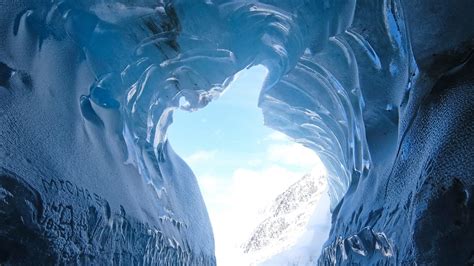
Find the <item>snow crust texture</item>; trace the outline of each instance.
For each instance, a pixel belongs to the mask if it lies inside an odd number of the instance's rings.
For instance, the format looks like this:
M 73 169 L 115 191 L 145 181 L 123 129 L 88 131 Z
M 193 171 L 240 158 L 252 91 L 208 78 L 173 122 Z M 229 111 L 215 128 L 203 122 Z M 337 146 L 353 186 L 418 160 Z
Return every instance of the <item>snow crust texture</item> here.
M 306 174 L 299 180 L 278 196 L 269 207 L 264 210 L 261 215 L 261 222 L 256 226 L 248 240 L 242 246 L 243 251 L 248 258 L 250 265 L 260 265 L 264 263 L 271 265 L 268 260 L 296 246 L 300 240 L 307 232 L 309 223 L 314 211 L 319 207 L 318 211 L 321 211 L 321 198 L 323 193 L 327 193 L 327 182 L 324 176 L 315 174 Z M 309 257 L 309 254 L 305 254 L 305 259 Z
M 0 0 L 0 164 L 2 176 L 0 191 L 2 216 L 0 234 L 0 263 L 18 263 L 40 255 L 54 262 L 104 262 L 148 264 L 215 264 L 213 238 L 208 216 L 192 171 L 173 151 L 165 137 L 175 109 L 196 110 L 204 107 L 221 93 L 239 70 L 256 65 L 264 65 L 270 71 L 258 101 L 267 125 L 283 132 L 318 153 L 328 169 L 333 221 L 330 237 L 319 261 L 322 265 L 360 264 L 465 264 L 474 262 L 472 219 L 474 184 L 473 65 L 472 58 L 474 27 L 469 18 L 474 8 L 473 1 L 345 0 L 262 0 L 258 1 L 190 0 L 161 1 L 141 0 L 82 0 L 24 1 Z

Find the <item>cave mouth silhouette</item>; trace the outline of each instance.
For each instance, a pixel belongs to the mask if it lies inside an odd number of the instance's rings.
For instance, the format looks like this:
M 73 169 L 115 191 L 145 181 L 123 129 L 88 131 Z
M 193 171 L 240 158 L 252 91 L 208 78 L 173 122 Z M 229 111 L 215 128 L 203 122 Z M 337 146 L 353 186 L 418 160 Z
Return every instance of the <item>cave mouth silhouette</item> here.
M 324 179 L 325 168 L 316 153 L 283 134 L 264 125 L 262 111 L 257 105 L 259 93 L 268 72 L 264 66 L 255 66 L 239 72 L 221 96 L 202 109 L 192 112 L 178 110 L 173 113 L 174 122 L 168 129 L 168 140 L 173 148 L 188 164 L 196 176 L 210 217 L 216 243 L 216 256 L 220 264 L 227 265 L 241 259 L 241 264 L 245 258 L 238 258 L 247 254 L 238 254 L 244 250 L 243 246 L 249 241 L 264 215 L 263 211 L 273 204 L 277 197 L 308 174 L 315 180 Z M 292 246 L 305 232 L 302 227 L 285 244 Z M 310 216 L 306 213 L 301 222 L 308 225 Z

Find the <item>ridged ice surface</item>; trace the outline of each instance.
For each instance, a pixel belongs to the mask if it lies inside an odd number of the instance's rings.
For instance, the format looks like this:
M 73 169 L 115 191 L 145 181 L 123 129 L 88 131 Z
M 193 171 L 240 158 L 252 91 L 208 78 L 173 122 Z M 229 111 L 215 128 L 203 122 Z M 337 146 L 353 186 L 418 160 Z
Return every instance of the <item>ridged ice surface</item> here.
M 98 80 L 91 86 L 90 95 L 81 98 L 82 112 L 92 122 L 101 121 L 100 109 L 120 110 L 124 125 L 123 133 L 129 152 L 129 159 L 159 191 L 162 185 L 157 162 L 165 160 L 162 155 L 162 147 L 166 140 L 166 131 L 172 120 L 172 111 L 177 108 L 192 110 L 202 108 L 219 95 L 236 73 L 245 67 L 262 64 L 271 71 L 261 97 L 261 107 L 275 119 L 283 119 L 286 114 L 299 121 L 296 125 L 273 123 L 269 118 L 266 123 L 274 128 L 287 127 L 283 131 L 321 154 L 326 164 L 330 167 L 333 202 L 334 207 L 350 185 L 353 170 L 361 175 L 370 164 L 362 118 L 363 97 L 359 88 L 357 64 L 354 60 L 352 48 L 347 43 L 345 47 L 331 36 L 345 33 L 345 28 L 352 19 L 353 3 L 338 3 L 318 2 L 311 4 L 301 1 L 286 3 L 276 1 L 248 2 L 236 1 L 209 3 L 190 1 L 178 1 L 171 4 L 162 3 L 145 8 L 140 5 L 132 6 L 115 3 L 93 5 L 88 12 L 75 8 L 73 4 L 63 3 L 53 8 L 66 25 L 65 31 L 83 50 Z M 327 62 L 333 66 L 315 64 L 311 51 L 326 52 L 329 56 L 322 56 L 322 60 L 331 61 L 333 56 L 328 53 L 336 53 L 341 53 L 340 62 Z M 279 94 L 291 93 L 293 88 L 302 92 L 278 103 Z M 307 96 L 324 95 L 318 89 L 329 94 L 316 103 Z M 290 81 L 292 75 L 300 81 L 307 80 L 306 84 L 295 84 Z M 337 77 L 330 72 L 345 72 L 350 71 L 348 75 Z M 364 42 L 363 37 L 352 34 L 356 42 Z M 334 116 L 329 115 L 330 110 L 334 112 Z M 285 114 L 278 114 L 281 109 Z
M 461 184 L 435 179 L 432 186 L 469 191 L 472 160 L 460 169 L 447 163 L 443 151 L 430 148 L 432 138 L 444 145 L 446 139 L 457 140 L 458 130 L 472 133 L 472 119 L 462 120 L 473 110 L 469 100 L 472 95 L 469 54 L 472 49 L 472 25 L 467 17 L 474 4 L 466 0 L 450 3 L 395 0 L 371 1 L 322 0 L 318 1 L 294 0 L 227 1 L 221 0 L 130 1 L 120 0 L 2 1 L 0 5 L 0 109 L 2 172 L 13 180 L 23 180 L 22 186 L 3 184 L 0 188 L 3 210 L 18 218 L 8 205 L 10 198 L 34 197 L 19 213 L 36 213 L 26 228 L 40 235 L 62 232 L 66 235 L 40 238 L 50 244 L 52 261 L 104 262 L 112 260 L 117 263 L 214 264 L 212 231 L 193 173 L 168 145 L 166 134 L 176 108 L 193 111 L 204 107 L 219 96 L 236 73 L 247 67 L 263 65 L 270 71 L 258 101 L 267 124 L 317 152 L 328 169 L 330 194 L 334 218 L 330 239 L 320 260 L 321 264 L 361 263 L 430 262 L 420 251 L 432 252 L 418 228 L 424 216 L 437 216 L 427 210 L 436 194 L 431 187 L 424 195 L 426 202 L 417 198 L 428 177 L 446 176 L 430 170 L 436 165 L 456 175 Z M 69 201 L 40 190 L 41 179 L 57 176 L 75 186 L 85 186 L 111 205 L 110 209 L 75 200 L 70 230 L 41 226 L 46 212 L 56 212 Z M 3 221 L 11 230 L 0 229 L 0 236 L 20 245 L 29 241 L 14 239 L 18 234 L 13 218 Z M 0 250 L 0 262 L 22 258 L 4 245 Z M 464 99 L 438 88 L 456 88 L 463 85 Z M 60 214 L 50 214 L 52 226 L 68 219 Z M 401 233 L 393 218 L 413 231 Z M 466 192 L 465 208 L 471 208 L 470 193 Z M 463 230 L 472 220 L 465 218 L 458 227 Z M 442 34 L 447 34 L 438 45 L 429 46 Z M 437 109 L 444 110 L 442 121 L 435 117 Z M 79 250 L 93 249 L 85 258 Z M 102 241 L 96 242 L 94 234 L 100 231 Z M 141 240 L 131 241 L 138 234 L 146 234 Z M 466 134 L 466 144 L 472 143 L 472 135 Z M 445 148 L 458 147 L 455 140 Z M 452 156 L 469 156 L 469 151 Z M 82 218 L 87 226 L 79 229 Z M 417 246 L 409 245 L 414 237 Z
M 354 58 L 354 49 L 358 49 L 380 61 L 379 56 L 359 33 L 344 30 L 352 20 L 354 3 L 342 1 L 332 3 L 324 1 L 309 4 L 304 1 L 283 2 L 279 1 L 246 2 L 238 1 L 226 1 L 211 3 L 194 1 L 122 3 L 118 1 L 103 1 L 95 3 L 68 1 L 53 1 L 51 5 L 25 11 L 17 16 L 13 28 L 13 34 L 19 38 L 24 21 L 33 20 L 39 27 L 38 49 L 45 38 L 70 38 L 82 51 L 95 78 L 88 94 L 80 98 L 82 116 L 90 122 L 113 131 L 122 131 L 129 153 L 128 161 L 136 166 L 143 177 L 154 185 L 159 194 L 163 184 L 158 162 L 164 160 L 162 152 L 168 126 L 172 123 L 172 112 L 177 108 L 192 110 L 202 108 L 219 95 L 236 73 L 245 67 L 262 64 L 271 71 L 260 102 L 265 114 L 270 114 L 267 124 L 284 132 L 321 154 L 331 173 L 331 193 L 334 207 L 349 187 L 353 170 L 361 175 L 370 165 L 362 118 L 363 95 L 360 90 L 357 63 Z M 271 121 L 287 117 L 299 121 L 293 125 Z M 295 94 L 289 99 L 277 99 L 289 93 Z M 360 46 L 351 49 L 350 41 Z M 325 95 L 315 100 L 314 95 Z M 339 54 L 337 60 L 332 54 Z
M 120 109 L 125 123 L 124 135 L 128 143 L 130 159 L 140 170 L 142 174 L 160 189 L 159 171 L 154 162 L 162 160 L 161 148 L 166 139 L 166 131 L 172 120 L 172 111 L 177 108 L 192 110 L 203 108 L 223 90 L 234 74 L 244 67 L 262 64 L 271 71 L 261 95 L 260 103 L 266 118 L 266 124 L 280 130 L 316 151 L 322 158 L 329 170 L 332 202 L 333 208 L 339 202 L 353 180 L 366 175 L 371 166 L 371 159 L 366 141 L 364 118 L 372 123 L 374 113 L 392 117 L 396 103 L 393 97 L 380 98 L 381 91 L 389 93 L 408 84 L 412 62 L 402 12 L 395 0 L 381 3 L 360 3 L 352 27 L 346 28 L 352 20 L 355 2 L 316 2 L 312 4 L 296 1 L 284 4 L 280 1 L 204 3 L 180 1 L 174 3 L 155 6 L 150 15 L 142 15 L 134 24 L 127 20 L 125 25 L 106 26 L 108 21 L 120 21 L 121 12 L 126 14 L 139 7 L 125 7 L 117 3 L 92 7 L 95 14 L 107 21 L 93 21 L 97 24 L 91 33 L 75 20 L 82 21 L 86 15 L 67 11 L 66 19 L 77 28 L 68 29 L 87 54 L 91 54 L 91 64 L 99 63 L 96 84 L 92 86 L 90 96 L 83 99 L 84 113 L 89 113 L 88 101 L 95 103 L 99 108 Z M 103 52 L 109 32 L 125 35 L 118 40 L 124 45 Z M 82 45 L 83 34 L 92 34 L 93 38 Z M 373 14 L 377 23 L 363 16 Z M 98 31 L 102 27 L 113 27 L 106 32 Z M 101 66 L 108 61 L 112 61 L 110 66 Z M 370 106 L 366 108 L 366 101 L 370 101 Z

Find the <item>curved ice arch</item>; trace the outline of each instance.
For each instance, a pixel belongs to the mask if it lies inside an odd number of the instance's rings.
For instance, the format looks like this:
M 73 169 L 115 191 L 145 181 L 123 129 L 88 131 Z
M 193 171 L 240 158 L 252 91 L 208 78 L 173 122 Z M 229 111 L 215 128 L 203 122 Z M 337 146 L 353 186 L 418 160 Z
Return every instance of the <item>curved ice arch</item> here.
M 267 124 L 285 133 L 314 150 L 321 156 L 329 171 L 332 203 L 333 208 L 339 202 L 351 184 L 370 174 L 371 158 L 367 137 L 368 125 L 375 116 L 370 114 L 391 110 L 400 104 L 397 97 L 376 98 L 377 94 L 398 91 L 394 89 L 409 84 L 411 69 L 405 67 L 412 60 L 398 0 L 372 1 L 306 1 L 302 0 L 286 1 L 269 0 L 255 1 L 146 1 L 95 1 L 56 1 L 44 12 L 46 28 L 58 39 L 68 35 L 81 47 L 96 78 L 89 95 L 81 97 L 82 115 L 89 121 L 121 134 L 127 143 L 129 160 L 154 187 L 160 197 L 163 183 L 159 162 L 166 161 L 163 150 L 168 126 L 172 123 L 172 112 L 178 108 L 192 111 L 204 107 L 221 93 L 235 74 L 244 68 L 262 63 L 270 72 L 259 99 Z
M 289 135 L 299 142 L 317 152 L 327 168 L 332 208 L 336 207 L 352 183 L 357 184 L 360 178 L 369 176 L 373 161 L 370 151 L 369 143 L 378 133 L 377 125 L 382 123 L 376 119 L 387 119 L 393 127 L 398 127 L 398 107 L 402 108 L 411 87 L 411 79 L 418 72 L 411 51 L 400 3 L 396 0 L 383 1 L 358 1 L 353 23 L 343 32 L 329 38 L 324 50 L 314 53 L 308 51 L 300 59 L 295 68 L 281 78 L 281 81 L 274 86 L 268 86 L 262 92 L 259 105 L 263 110 L 266 124 Z M 387 152 L 376 155 L 380 160 L 391 153 Z M 403 95 L 394 95 L 401 91 Z

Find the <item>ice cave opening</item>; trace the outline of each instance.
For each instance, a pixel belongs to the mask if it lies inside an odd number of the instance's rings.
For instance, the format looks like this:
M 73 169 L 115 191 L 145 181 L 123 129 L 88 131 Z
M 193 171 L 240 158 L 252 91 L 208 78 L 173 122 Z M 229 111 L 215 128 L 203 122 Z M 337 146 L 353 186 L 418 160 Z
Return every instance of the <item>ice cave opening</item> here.
M 313 254 L 316 260 L 328 235 L 330 226 L 330 209 L 325 167 L 315 152 L 305 147 L 282 133 L 265 126 L 261 109 L 257 105 L 260 90 L 267 75 L 267 69 L 259 65 L 240 71 L 219 98 L 206 107 L 195 112 L 179 111 L 174 112 L 173 122 L 168 131 L 168 139 L 173 148 L 190 166 L 197 178 L 210 217 L 215 239 L 217 263 L 221 265 L 251 265 L 260 264 L 283 265 L 309 259 L 307 253 Z

